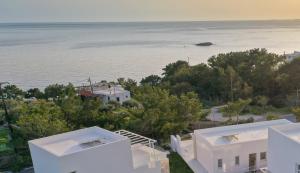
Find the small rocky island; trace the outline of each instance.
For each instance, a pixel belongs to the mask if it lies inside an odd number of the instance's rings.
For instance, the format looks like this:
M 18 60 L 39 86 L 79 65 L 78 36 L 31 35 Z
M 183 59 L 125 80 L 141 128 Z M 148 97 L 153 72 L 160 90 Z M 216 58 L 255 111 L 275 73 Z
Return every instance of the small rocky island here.
M 194 44 L 197 46 L 210 46 L 215 45 L 211 42 L 201 42 L 203 43 Z

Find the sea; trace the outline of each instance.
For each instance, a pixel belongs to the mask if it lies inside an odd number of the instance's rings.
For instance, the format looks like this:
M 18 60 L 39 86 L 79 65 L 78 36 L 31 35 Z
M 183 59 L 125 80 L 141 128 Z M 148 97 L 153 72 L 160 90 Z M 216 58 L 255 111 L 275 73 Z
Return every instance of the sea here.
M 112 81 L 122 77 L 134 79 L 139 82 L 142 78 L 152 74 L 161 75 L 165 66 L 170 63 L 180 60 L 188 61 L 191 65 L 206 63 L 209 58 L 220 53 L 225 53 L 233 51 L 241 51 L 256 48 L 265 48 L 270 52 L 282 54 L 300 50 L 300 20 L 275 20 L 271 21 L 232 21 L 178 22 L 87 22 L 77 23 L 73 22 L 57 23 L 0 23 L 0 81 L 7 81 L 24 89 L 33 88 L 44 88 L 48 85 L 56 83 L 63 84 L 70 82 L 76 85 L 85 84 L 90 76 L 92 82 L 105 80 Z M 208 47 L 200 47 L 194 45 L 202 42 L 211 42 L 215 44 Z

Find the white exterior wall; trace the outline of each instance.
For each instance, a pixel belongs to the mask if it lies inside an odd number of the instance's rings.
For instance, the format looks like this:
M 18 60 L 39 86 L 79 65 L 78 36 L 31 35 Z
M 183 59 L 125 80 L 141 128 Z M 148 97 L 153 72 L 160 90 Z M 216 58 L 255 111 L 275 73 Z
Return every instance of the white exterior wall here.
M 44 150 L 30 143 L 29 142 L 29 146 L 30 150 L 35 173 L 59 173 L 60 168 L 59 165 L 59 158 Z
M 161 152 L 157 154 L 155 159 L 150 157 L 153 151 L 148 147 L 141 145 L 139 149 L 131 145 L 129 138 L 95 127 L 89 128 L 52 136 L 31 141 L 28 142 L 29 144 L 31 154 L 35 173 L 116 173 L 168 173 L 169 166 L 168 164 L 168 160 L 165 153 Z M 95 138 L 106 141 L 100 145 L 86 146 L 82 146 L 83 142 L 94 140 Z
M 213 172 L 208 172 L 211 173 L 238 173 L 245 172 L 249 170 L 249 154 L 256 153 L 256 168 L 261 168 L 266 166 L 267 164 L 267 160 L 260 160 L 260 153 L 263 152 L 267 152 L 268 144 L 267 140 L 260 140 L 258 141 L 254 141 L 237 144 L 234 144 L 226 146 L 219 146 L 214 148 L 213 151 Z M 218 159 L 222 159 L 223 161 L 223 169 L 219 169 L 218 166 Z M 235 156 L 239 156 L 240 163 L 239 165 L 235 165 Z
M 300 144 L 286 136 L 272 129 L 269 129 L 269 151 L 268 168 L 271 172 L 272 173 L 294 173 L 296 169 L 296 164 L 300 164 Z
M 208 172 L 209 173 L 213 173 L 214 171 L 213 154 L 212 150 L 209 145 L 209 144 L 202 136 L 195 134 L 196 146 L 196 151 L 197 159 L 201 164 Z
M 129 91 L 127 91 L 123 90 L 125 91 L 121 93 L 117 93 L 108 95 L 102 96 L 104 102 L 113 101 L 117 101 L 117 98 L 119 98 L 119 103 L 122 104 L 122 103 L 131 99 L 131 96 Z
M 260 160 L 260 152 L 267 152 L 268 144 L 267 140 L 260 140 L 230 145 L 222 146 L 211 147 L 207 141 L 201 136 L 197 135 L 196 139 L 197 159 L 205 169 L 206 169 L 208 173 L 237 173 L 244 172 L 249 170 L 249 154 L 256 153 L 256 162 L 257 168 L 261 168 L 267 166 L 267 160 Z M 223 159 L 223 169 L 218 169 L 218 159 Z M 235 165 L 235 156 L 239 156 L 240 162 L 239 166 Z
M 60 166 L 61 167 L 60 171 L 55 173 L 71 173 L 72 171 L 76 171 L 76 173 L 97 173 L 95 172 L 104 173 L 131 173 L 133 169 L 133 164 L 132 157 L 129 140 L 124 140 L 119 142 L 113 143 L 106 145 L 104 145 L 80 152 L 75 153 L 61 157 Z M 38 173 L 40 172 L 35 172 Z

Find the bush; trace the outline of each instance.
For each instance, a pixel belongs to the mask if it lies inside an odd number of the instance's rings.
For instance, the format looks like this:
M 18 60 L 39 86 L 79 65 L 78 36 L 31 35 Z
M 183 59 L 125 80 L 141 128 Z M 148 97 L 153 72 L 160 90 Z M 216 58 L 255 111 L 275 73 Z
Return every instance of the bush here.
M 268 120 L 276 120 L 281 118 L 277 115 L 273 114 L 268 114 L 266 118 Z

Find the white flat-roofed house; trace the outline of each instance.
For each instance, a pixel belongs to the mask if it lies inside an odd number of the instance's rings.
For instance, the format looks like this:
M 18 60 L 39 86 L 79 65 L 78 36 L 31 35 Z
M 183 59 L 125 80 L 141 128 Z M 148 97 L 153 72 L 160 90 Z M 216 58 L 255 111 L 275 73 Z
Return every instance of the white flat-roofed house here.
M 237 125 L 195 130 L 192 136 L 192 140 L 179 142 L 180 150 L 175 147 L 175 150 L 179 150 L 183 158 L 193 170 L 196 173 L 243 173 L 251 171 L 254 171 L 267 166 L 268 136 L 268 128 L 274 126 L 288 124 L 292 123 L 287 120 L 275 120 L 273 121 L 269 121 Z
M 128 137 L 96 127 L 87 128 L 79 130 L 35 140 L 29 141 L 29 145 L 33 163 L 35 173 L 167 173 L 168 161 L 166 153 L 153 149 L 153 141 L 147 138 L 140 136 L 139 141 L 146 141 L 150 144 L 148 146 L 143 143 L 133 143 Z
M 124 104 L 122 103 L 131 99 L 131 95 L 130 91 L 126 90 L 120 85 L 112 85 L 105 83 L 101 83 L 99 84 L 95 84 L 94 86 L 90 87 L 80 87 L 79 91 L 79 95 L 83 96 L 84 97 L 97 97 L 101 99 L 104 103 L 106 103 L 110 101 L 116 101 L 120 103 L 120 104 Z
M 300 126 L 299 122 L 291 125 L 285 125 L 274 127 L 269 129 L 269 154 L 270 158 L 268 160 L 268 171 L 272 173 L 300 173 Z
M 93 93 L 94 96 L 97 96 L 101 98 L 103 102 L 115 101 L 119 102 L 121 104 L 126 101 L 130 100 L 131 99 L 131 95 L 129 91 L 125 90 L 122 86 L 118 85 L 114 86 L 113 86 L 103 89 L 95 89 Z

